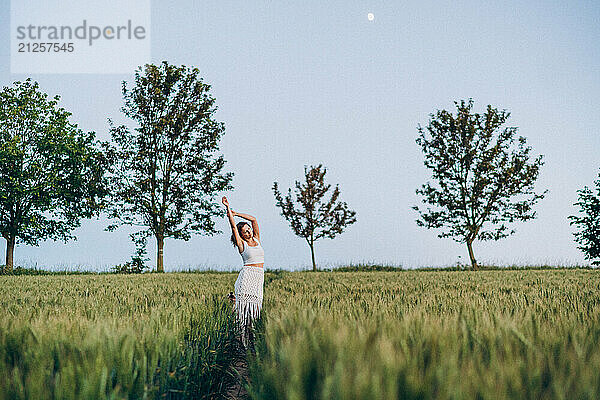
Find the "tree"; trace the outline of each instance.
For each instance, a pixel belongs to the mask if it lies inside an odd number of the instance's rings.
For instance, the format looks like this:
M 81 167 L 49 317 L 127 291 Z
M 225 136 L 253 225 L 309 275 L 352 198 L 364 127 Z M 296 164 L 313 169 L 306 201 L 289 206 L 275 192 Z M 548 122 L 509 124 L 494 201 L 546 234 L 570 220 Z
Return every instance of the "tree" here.
M 287 197 L 283 197 L 278 188 L 278 183 L 274 181 L 273 188 L 277 206 L 281 208 L 281 215 L 289 222 L 292 229 L 296 235 L 305 239 L 310 247 L 313 271 L 316 271 L 316 267 L 314 251 L 314 242 L 322 238 L 333 238 L 337 235 L 342 233 L 346 227 L 356 221 L 356 212 L 349 209 L 346 203 L 338 200 L 340 194 L 339 185 L 336 186 L 329 200 L 325 201 L 325 196 L 332 185 L 324 183 L 326 169 L 320 163 L 318 166 L 304 167 L 305 183 L 295 181 L 295 203 L 292 196 L 292 190 L 288 189 Z
M 37 83 L 28 78 L 23 82 L 15 82 L 12 87 L 4 87 L 0 94 L 0 233 L 6 241 L 6 271 L 12 271 L 15 244 L 22 243 L 34 246 L 44 239 L 64 240 L 77 239 L 70 232 L 80 225 L 80 219 L 98 215 L 106 192 L 103 186 L 103 178 L 107 165 L 107 160 L 97 145 L 94 132 L 84 133 L 74 124 L 69 121 L 70 113 L 58 106 L 59 96 L 49 99 L 47 94 L 42 92 Z
M 472 245 L 475 240 L 498 240 L 515 233 L 507 224 L 517 221 L 525 221 L 535 218 L 533 207 L 547 192 L 535 193 L 533 188 L 543 161 L 541 155 L 531 160 L 531 147 L 526 146 L 526 140 L 523 136 L 516 137 L 517 127 L 502 127 L 511 114 L 505 110 L 500 111 L 488 105 L 485 114 L 472 113 L 473 101 L 454 103 L 457 108 L 456 116 L 445 110 L 438 110 L 436 114 L 430 114 L 430 120 L 426 131 L 419 125 L 417 143 L 424 152 L 424 165 L 432 171 L 432 177 L 437 183 L 437 187 L 428 182 L 415 192 L 422 196 L 422 202 L 433 206 L 424 210 L 416 206 L 412 207 L 419 213 L 418 225 L 428 228 L 442 228 L 439 238 L 450 237 L 461 243 L 466 243 L 472 267 L 478 269 Z
M 163 262 L 164 240 L 168 238 L 189 240 L 192 233 L 213 235 L 220 232 L 215 229 L 213 218 L 223 213 L 215 197 L 218 192 L 231 189 L 232 173 L 222 173 L 225 161 L 222 155 L 218 155 L 218 142 L 225 130 L 224 124 L 214 120 L 213 115 L 217 110 L 215 100 L 209 92 L 211 86 L 202 82 L 197 68 L 171 66 L 165 61 L 159 66 L 147 64 L 144 70 L 140 67 L 135 71 L 135 86 L 130 90 L 124 80 L 122 86 L 124 105 L 121 110 L 128 117 L 137 122 L 138 126 L 132 131 L 124 125 L 115 127 L 109 118 L 113 143 L 106 148 L 111 160 L 110 181 L 111 204 L 108 215 L 118 222 L 106 228 L 112 231 L 122 224 L 146 228 L 131 235 L 138 246 L 145 246 L 146 238 L 153 235 L 157 243 L 157 272 L 164 272 Z
M 578 201 L 573 205 L 580 206 L 579 216 L 569 216 L 570 224 L 578 227 L 580 230 L 574 233 L 576 242 L 579 244 L 578 249 L 582 250 L 586 259 L 591 260 L 593 265 L 600 265 L 600 172 L 598 178 L 595 182 L 595 190 L 593 191 L 586 186 L 582 189 L 577 191 L 578 195 Z

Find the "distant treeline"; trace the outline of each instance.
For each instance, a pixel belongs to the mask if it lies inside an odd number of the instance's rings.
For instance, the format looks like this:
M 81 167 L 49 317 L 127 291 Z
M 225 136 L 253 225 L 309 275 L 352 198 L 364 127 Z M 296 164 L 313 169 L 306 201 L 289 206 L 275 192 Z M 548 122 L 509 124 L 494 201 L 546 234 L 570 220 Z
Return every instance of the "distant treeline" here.
M 428 267 L 406 268 L 398 266 L 371 264 L 358 264 L 354 265 L 317 269 L 317 272 L 371 272 L 375 271 L 390 272 L 417 271 L 470 271 L 473 269 L 468 265 L 451 266 L 441 267 Z M 0 275 L 90 275 L 117 274 L 121 273 L 114 270 L 106 271 L 79 270 L 75 269 L 51 270 L 37 268 L 15 267 L 11 270 L 6 269 L 5 266 L 0 266 Z M 585 269 L 596 269 L 592 266 L 583 264 L 579 265 L 512 265 L 504 266 L 483 264 L 479 266 L 479 270 L 485 271 L 488 270 L 562 270 Z M 203 273 L 220 274 L 238 273 L 240 271 L 232 271 L 212 269 L 196 269 L 188 268 L 188 269 L 173 271 L 169 273 L 201 274 Z M 277 273 L 304 272 L 308 270 L 296 270 L 292 271 L 279 268 L 275 269 L 266 268 L 265 273 Z M 146 271 L 143 273 L 152 273 L 156 271 Z
M 208 84 L 204 83 L 197 68 L 171 65 L 164 60 L 160 65 L 148 64 L 136 70 L 132 88 L 122 81 L 123 113 L 135 123 L 135 129 L 125 125 L 115 126 L 109 117 L 111 141 L 96 141 L 95 132 L 84 132 L 69 120 L 71 113 L 58 105 L 60 95 L 50 99 L 31 78 L 0 90 L 0 236 L 6 240 L 6 270 L 12 270 L 16 244 L 36 246 L 43 240 L 72 240 L 82 220 L 103 215 L 109 219 L 108 232 L 125 225 L 140 229 L 129 236 L 137 248 L 130 260 L 113 267 L 113 272 L 140 273 L 149 269 L 146 248 L 149 237 L 156 241 L 156 272 L 164 272 L 164 247 L 166 239 L 187 241 L 194 235 L 215 235 L 215 219 L 226 214 L 217 199 L 222 193 L 233 190 L 233 173 L 225 170 L 226 161 L 219 151 L 219 143 L 225 132 L 225 124 L 214 119 L 217 107 Z M 510 113 L 488 105 L 484 113 L 474 113 L 473 99 L 455 101 L 456 111 L 438 110 L 431 115 L 426 128 L 419 125 L 416 142 L 423 154 L 425 167 L 432 173 L 430 179 L 415 191 L 423 204 L 412 207 L 417 214 L 416 225 L 437 231 L 440 238 L 449 238 L 466 245 L 472 270 L 482 268 L 475 257 L 474 242 L 495 241 L 515 234 L 514 223 L 536 219 L 536 205 L 548 193 L 535 187 L 540 170 L 544 164 L 543 155 L 534 155 L 525 137 L 518 135 L 518 128 L 506 126 Z M 357 212 L 341 200 L 339 185 L 326 183 L 326 168 L 320 164 L 304 167 L 304 177 L 287 190 L 280 190 L 277 180 L 272 187 L 275 203 L 295 234 L 309 245 L 313 272 L 318 270 L 315 255 L 315 241 L 333 239 L 357 221 Z M 586 187 L 578 191 L 579 215 L 565 216 L 579 229 L 574 234 L 578 247 L 595 266 L 600 263 L 600 175 L 593 189 Z

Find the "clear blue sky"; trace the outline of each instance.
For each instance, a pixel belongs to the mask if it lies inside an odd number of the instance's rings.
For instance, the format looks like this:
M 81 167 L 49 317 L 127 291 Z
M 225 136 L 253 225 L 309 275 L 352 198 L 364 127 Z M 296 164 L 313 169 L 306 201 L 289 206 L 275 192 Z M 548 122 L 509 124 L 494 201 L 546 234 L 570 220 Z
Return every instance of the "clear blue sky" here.
M 286 221 L 279 214 L 271 189 L 274 180 L 286 189 L 302 176 L 304 165 L 322 163 L 328 168 L 327 180 L 340 184 L 342 197 L 357 213 L 358 222 L 336 239 L 316 243 L 317 262 L 323 265 L 368 261 L 414 266 L 451 264 L 468 258 L 465 247 L 448 239 L 438 239 L 436 232 L 417 227 L 412 206 L 419 202 L 414 190 L 429 178 L 416 142 L 417 124 L 426 125 L 430 112 L 453 107 L 453 100 L 473 97 L 478 112 L 488 104 L 511 111 L 510 126 L 516 126 L 536 152 L 546 157 L 537 188 L 550 190 L 548 196 L 538 206 L 538 219 L 516 226 L 517 233 L 508 239 L 474 245 L 478 260 L 499 263 L 583 263 L 566 216 L 575 213 L 576 190 L 593 183 L 600 166 L 600 24 L 600 4 L 596 1 L 494 2 L 468 1 L 346 1 L 270 2 L 220 1 L 152 1 L 152 61 L 197 66 L 220 106 L 216 117 L 227 125 L 221 148 L 234 175 L 235 192 L 228 193 L 233 209 L 258 216 L 268 268 L 304 268 L 311 262 L 307 243 L 293 235 Z M 100 139 L 109 138 L 106 118 L 125 121 L 121 115 L 121 80 L 131 81 L 133 75 L 70 74 L 60 75 L 32 75 L 47 93 L 62 95 L 62 105 L 73 113 L 73 119 L 82 129 L 95 131 Z M 133 250 L 125 228 L 114 233 L 103 232 L 106 220 L 91 220 L 76 231 L 78 242 L 43 242 L 39 247 L 17 246 L 15 259 L 18 264 L 103 269 L 128 259 Z M 197 236 L 188 242 L 167 240 L 165 250 L 166 270 L 189 267 L 239 268 L 242 260 L 230 244 L 227 233 L 213 237 Z M 1 48 L 0 81 L 3 87 L 27 76 L 10 73 L 8 22 L 0 25 Z M 9 22 L 9 1 L 2 1 L 0 21 Z M 225 232 L 230 228 L 223 219 L 217 226 Z M 155 247 L 152 242 L 148 248 L 153 262 Z M 375 15 L 374 22 L 367 19 L 369 11 Z

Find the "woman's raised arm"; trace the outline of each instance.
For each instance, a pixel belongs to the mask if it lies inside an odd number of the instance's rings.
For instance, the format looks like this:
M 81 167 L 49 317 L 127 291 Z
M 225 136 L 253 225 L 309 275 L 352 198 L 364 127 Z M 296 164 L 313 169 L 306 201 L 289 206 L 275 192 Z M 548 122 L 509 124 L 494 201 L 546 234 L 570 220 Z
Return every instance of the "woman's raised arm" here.
M 226 207 L 227 212 L 227 216 L 232 230 L 232 233 L 235 239 L 237 247 L 238 247 L 240 254 L 243 250 L 243 243 L 236 226 L 234 218 L 234 213 L 231 209 L 228 202 L 227 198 L 223 195 L 222 202 Z

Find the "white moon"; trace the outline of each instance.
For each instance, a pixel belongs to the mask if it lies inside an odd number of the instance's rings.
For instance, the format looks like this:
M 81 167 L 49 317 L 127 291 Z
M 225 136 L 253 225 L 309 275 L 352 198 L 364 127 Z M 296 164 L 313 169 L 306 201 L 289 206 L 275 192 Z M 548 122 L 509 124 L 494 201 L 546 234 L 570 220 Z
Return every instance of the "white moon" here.
M 372 13 L 368 13 L 367 17 L 369 21 L 373 21 L 374 19 L 374 14 Z

